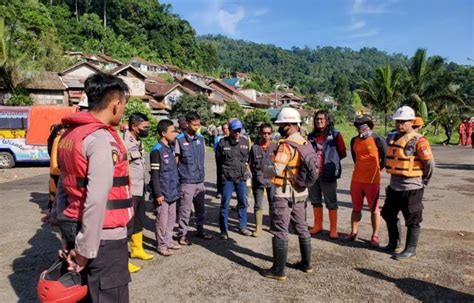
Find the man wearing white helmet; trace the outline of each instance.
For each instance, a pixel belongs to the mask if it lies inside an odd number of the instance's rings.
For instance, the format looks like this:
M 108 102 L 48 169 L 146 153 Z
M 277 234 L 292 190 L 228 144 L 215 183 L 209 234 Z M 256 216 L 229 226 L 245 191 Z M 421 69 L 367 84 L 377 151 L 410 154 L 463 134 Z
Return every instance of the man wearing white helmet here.
M 402 261 L 416 258 L 416 249 L 421 227 L 423 206 L 422 201 L 424 189 L 431 177 L 435 165 L 430 145 L 427 139 L 413 130 L 413 123 L 416 118 L 414 110 L 407 106 L 402 106 L 397 110 L 392 118 L 395 120 L 397 132 L 387 138 L 388 146 L 386 160 L 386 172 L 391 174 L 390 183 L 386 190 L 386 199 L 382 211 L 382 216 L 386 222 L 389 236 L 389 244 L 383 249 L 394 253 L 393 258 L 397 260 Z M 400 228 L 397 214 L 402 211 L 407 229 L 407 236 L 404 250 L 400 254 Z
M 299 239 L 301 257 L 301 261 L 296 264 L 296 267 L 305 272 L 309 273 L 313 271 L 311 264 L 311 238 L 305 220 L 305 203 L 308 193 L 307 188 L 297 188 L 293 183 L 291 177 L 297 175 L 302 165 L 302 156 L 294 144 L 303 145 L 308 143 L 301 135 L 299 131 L 299 124 L 301 123 L 300 114 L 295 109 L 289 108 L 282 108 L 275 123 L 279 126 L 278 131 L 282 138 L 279 143 L 276 153 L 273 158 L 272 165 L 264 167 L 264 177 L 271 177 L 272 183 L 275 187 L 275 191 L 273 200 L 270 209 L 271 216 L 270 231 L 274 236 L 272 240 L 273 252 L 273 265 L 270 269 L 265 270 L 261 273 L 264 277 L 279 280 L 286 280 L 286 275 L 285 271 L 288 249 L 288 234 L 289 226 L 291 223 Z

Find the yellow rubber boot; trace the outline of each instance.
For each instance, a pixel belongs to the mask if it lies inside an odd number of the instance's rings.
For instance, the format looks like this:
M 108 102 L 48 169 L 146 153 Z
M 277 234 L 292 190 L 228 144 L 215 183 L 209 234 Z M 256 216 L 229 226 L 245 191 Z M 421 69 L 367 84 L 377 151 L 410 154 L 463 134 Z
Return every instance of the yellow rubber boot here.
M 311 235 L 313 235 L 319 233 L 323 231 L 323 208 L 321 207 L 313 207 L 314 220 L 314 224 L 312 228 L 309 231 Z
M 259 209 L 255 211 L 256 229 L 252 234 L 253 237 L 258 237 L 262 234 L 263 220 L 263 210 L 261 209 Z
M 140 269 L 141 271 L 141 267 L 138 266 L 133 264 L 130 262 L 128 262 L 128 269 L 130 273 L 134 273 L 139 271 Z
M 130 248 L 131 250 L 130 257 L 145 260 L 149 260 L 153 258 L 154 257 L 152 254 L 148 254 L 144 251 L 143 246 L 143 232 L 138 232 L 140 233 L 132 234 L 130 242 Z

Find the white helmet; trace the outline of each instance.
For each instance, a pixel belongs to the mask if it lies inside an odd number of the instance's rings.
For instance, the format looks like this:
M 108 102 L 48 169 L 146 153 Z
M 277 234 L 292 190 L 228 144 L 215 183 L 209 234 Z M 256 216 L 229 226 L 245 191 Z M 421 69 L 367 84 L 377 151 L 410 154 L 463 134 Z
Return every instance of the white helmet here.
M 405 120 L 403 121 L 415 120 L 415 112 L 411 107 L 407 106 L 403 106 L 399 108 L 398 108 L 394 115 L 392 117 L 393 120 Z
M 276 121 L 275 122 L 276 124 L 291 123 L 301 123 L 301 120 L 299 112 L 295 109 L 287 107 L 288 108 L 283 108 L 279 113 Z

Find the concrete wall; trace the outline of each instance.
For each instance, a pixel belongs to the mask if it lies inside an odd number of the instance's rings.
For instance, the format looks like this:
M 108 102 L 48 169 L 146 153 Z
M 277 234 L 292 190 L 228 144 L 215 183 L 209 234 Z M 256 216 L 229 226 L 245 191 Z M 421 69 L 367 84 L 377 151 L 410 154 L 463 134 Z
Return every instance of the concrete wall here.
M 68 105 L 68 100 L 67 95 L 65 91 L 43 90 L 32 90 L 34 91 L 30 91 L 30 97 L 33 101 L 34 104 L 43 105 Z

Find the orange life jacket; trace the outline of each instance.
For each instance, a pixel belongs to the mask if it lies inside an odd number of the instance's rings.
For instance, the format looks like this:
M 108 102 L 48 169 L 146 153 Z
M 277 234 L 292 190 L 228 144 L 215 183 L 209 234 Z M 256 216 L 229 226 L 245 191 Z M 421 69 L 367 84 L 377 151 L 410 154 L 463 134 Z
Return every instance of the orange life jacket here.
M 96 119 L 89 112 L 82 112 L 63 119 L 63 123 L 70 125 L 68 131 L 63 135 L 58 148 L 58 154 L 59 166 L 61 170 L 61 183 L 68 196 L 68 205 L 64 211 L 64 216 L 81 222 L 87 193 L 87 172 L 88 164 L 87 160 L 82 153 L 82 141 L 90 134 L 99 129 L 106 129 L 114 138 L 116 142 L 112 143 L 119 151 L 119 154 L 113 154 L 115 163 L 114 170 L 113 185 L 109 193 L 104 221 L 103 228 L 125 227 L 133 216 L 133 206 L 130 191 L 130 181 L 128 171 L 127 151 L 119 136 L 113 127 L 104 124 Z
M 280 140 L 278 145 L 284 144 L 289 147 L 290 151 L 287 155 L 290 160 L 287 164 L 286 168 L 283 173 L 283 175 L 275 175 L 272 179 L 272 183 L 277 186 L 285 186 L 293 176 L 298 174 L 301 163 L 301 158 L 298 152 L 290 145 L 286 142 L 290 140 Z M 291 141 L 299 144 L 303 144 L 307 141 L 303 140 L 291 140 Z M 278 154 L 279 147 L 276 152 Z M 275 159 L 275 154 L 274 157 Z
M 385 168 L 388 174 L 399 175 L 407 177 L 417 177 L 422 176 L 423 172 L 423 167 L 422 163 L 420 159 L 417 155 L 416 148 L 416 143 L 413 147 L 413 151 L 412 155 L 406 155 L 405 150 L 409 141 L 415 138 L 417 142 L 423 136 L 415 132 L 411 132 L 404 135 L 399 138 L 395 142 L 396 135 L 389 138 L 388 142 L 388 146 L 386 159 L 387 159 Z

